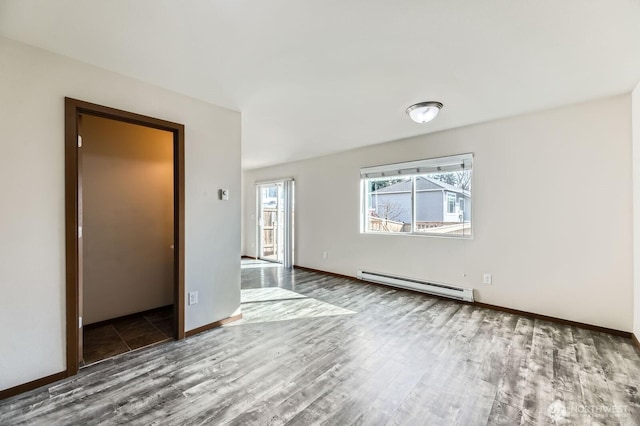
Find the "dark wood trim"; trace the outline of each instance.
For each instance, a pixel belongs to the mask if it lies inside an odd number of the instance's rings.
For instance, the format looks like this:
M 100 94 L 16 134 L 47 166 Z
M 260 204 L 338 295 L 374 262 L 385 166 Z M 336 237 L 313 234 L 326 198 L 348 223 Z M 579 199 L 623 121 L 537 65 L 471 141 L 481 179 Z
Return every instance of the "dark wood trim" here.
M 78 354 L 79 331 L 78 278 L 78 242 L 77 238 L 78 226 L 78 175 L 77 150 L 78 116 L 76 105 L 65 97 L 65 236 L 66 291 L 66 376 L 77 374 L 79 365 Z
M 178 340 L 185 338 L 185 127 L 181 124 L 175 124 L 174 132 L 174 266 L 174 281 L 175 331 L 176 335 L 174 337 Z
M 344 278 L 358 281 L 362 281 L 364 280 L 359 280 L 357 277 L 340 274 L 332 272 L 315 269 L 298 265 L 294 265 L 294 269 L 299 269 L 311 272 L 321 273 L 324 274 L 340 278 Z M 367 283 L 384 286 L 384 285 L 367 281 L 366 280 Z M 386 286 L 384 287 L 388 287 L 390 286 Z
M 489 309 L 510 313 L 516 315 L 542 320 L 575 327 L 609 334 L 627 338 L 631 338 L 632 333 L 614 329 L 594 325 L 585 323 L 577 322 L 560 318 L 543 315 L 504 307 L 480 302 L 474 302 L 473 305 Z
M 162 307 L 154 308 L 147 310 L 126 315 L 89 324 L 83 325 L 83 328 L 95 328 L 110 324 L 115 321 L 125 320 L 141 316 L 151 315 L 157 312 L 162 311 L 174 306 L 173 304 L 165 306 Z
M 19 394 L 25 392 L 50 384 L 63 379 L 67 377 L 67 371 L 63 371 L 58 373 L 41 378 L 22 384 L 9 388 L 0 391 L 0 400 L 8 398 Z
M 186 332 L 186 337 L 190 337 L 200 333 L 206 331 L 219 327 L 223 325 L 231 322 L 236 321 L 242 318 L 242 313 L 237 315 L 233 316 L 202 326 Z
M 484 303 L 480 302 L 474 302 L 472 303 L 429 294 L 430 296 L 459 303 L 474 305 L 480 307 L 509 313 L 530 318 L 542 320 L 589 330 L 596 331 L 627 338 L 632 338 L 633 334 L 629 332 L 583 323 L 543 315 Z M 293 268 L 314 272 L 325 274 L 341 278 L 345 278 L 390 288 L 397 288 L 392 286 L 359 279 L 354 277 L 315 269 L 296 265 Z M 426 294 L 416 290 L 406 289 L 400 289 L 422 294 Z
M 243 255 L 242 254 L 241 259 L 250 259 L 255 260 L 258 258 L 251 256 Z
M 638 338 L 635 334 L 632 334 L 632 342 L 633 344 L 640 353 L 640 342 Z
M 85 114 L 172 132 L 174 149 L 174 294 L 175 320 L 175 339 L 185 338 L 184 324 L 185 298 L 184 268 L 185 258 L 185 214 L 184 155 L 185 125 L 65 97 L 65 188 L 66 292 L 66 376 L 77 375 L 79 364 L 77 350 L 79 335 L 78 256 L 79 256 L 77 235 L 78 229 L 78 158 L 77 149 L 78 121 L 80 114 Z
M 362 280 L 354 276 L 345 275 L 301 266 L 297 265 L 294 265 L 294 268 L 308 271 L 313 272 L 325 274 L 338 278 L 354 280 L 354 281 L 367 283 L 369 285 L 379 286 L 384 288 L 391 289 L 401 290 L 423 295 L 427 294 L 428 296 L 444 300 L 452 301 L 465 304 L 470 304 L 469 302 L 456 300 L 446 297 L 432 294 L 428 294 L 414 289 L 407 288 L 403 288 L 395 287 L 384 284 L 366 280 Z
M 85 114 L 139 125 L 172 132 L 179 130 L 184 130 L 184 125 L 152 117 L 126 111 L 101 105 L 66 97 L 65 102 L 74 106 L 76 111 L 81 114 Z

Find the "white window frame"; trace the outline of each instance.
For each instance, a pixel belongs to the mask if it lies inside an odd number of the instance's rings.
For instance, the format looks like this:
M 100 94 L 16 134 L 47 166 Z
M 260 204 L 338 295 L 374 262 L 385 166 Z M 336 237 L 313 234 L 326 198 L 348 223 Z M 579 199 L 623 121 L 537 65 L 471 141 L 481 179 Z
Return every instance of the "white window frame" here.
M 473 153 L 463 154 L 399 163 L 362 168 L 360 172 L 361 182 L 361 193 L 360 232 L 364 234 L 383 235 L 401 235 L 435 237 L 463 239 L 473 239 L 473 212 L 469 211 L 471 229 L 469 234 L 445 234 L 434 232 L 417 231 L 416 216 L 416 195 L 417 191 L 415 177 L 423 175 L 468 170 L 472 172 L 471 179 L 471 190 L 468 197 L 471 202 L 473 198 Z M 395 177 L 411 177 L 412 186 L 411 209 L 411 232 L 393 232 L 371 231 L 367 229 L 367 202 L 368 190 L 367 185 L 370 179 L 383 178 L 393 178 Z M 462 200 L 467 209 L 467 201 L 463 195 L 459 200 L 457 195 L 453 194 L 456 198 L 454 202 L 454 214 L 460 211 L 458 201 Z M 442 195 L 447 198 L 443 214 L 448 213 L 448 196 L 449 192 L 445 190 Z
M 446 213 L 449 214 L 456 214 L 457 196 L 455 193 L 451 192 L 446 192 Z M 450 206 L 452 211 L 448 211 Z

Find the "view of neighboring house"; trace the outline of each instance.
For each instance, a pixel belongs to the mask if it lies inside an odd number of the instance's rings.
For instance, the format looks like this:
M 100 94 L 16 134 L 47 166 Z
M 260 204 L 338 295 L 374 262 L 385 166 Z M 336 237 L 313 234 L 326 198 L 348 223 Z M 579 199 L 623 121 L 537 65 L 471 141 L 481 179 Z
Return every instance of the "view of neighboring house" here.
M 457 233 L 471 222 L 471 192 L 424 175 L 415 177 L 416 186 L 415 221 L 416 219 L 415 230 L 420 231 L 434 232 L 439 227 L 443 233 Z M 393 232 L 411 232 L 412 212 L 411 213 L 412 179 L 406 179 L 370 192 L 369 208 L 370 224 L 369 230 Z

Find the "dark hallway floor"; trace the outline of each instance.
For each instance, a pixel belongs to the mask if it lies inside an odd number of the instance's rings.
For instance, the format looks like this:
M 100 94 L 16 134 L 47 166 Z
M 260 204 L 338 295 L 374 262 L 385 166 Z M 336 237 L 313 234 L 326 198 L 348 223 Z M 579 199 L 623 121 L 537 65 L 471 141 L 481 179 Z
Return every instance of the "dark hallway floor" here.
M 173 305 L 143 312 L 88 325 L 83 328 L 83 359 L 82 366 L 86 366 L 123 353 L 162 342 L 173 340 Z

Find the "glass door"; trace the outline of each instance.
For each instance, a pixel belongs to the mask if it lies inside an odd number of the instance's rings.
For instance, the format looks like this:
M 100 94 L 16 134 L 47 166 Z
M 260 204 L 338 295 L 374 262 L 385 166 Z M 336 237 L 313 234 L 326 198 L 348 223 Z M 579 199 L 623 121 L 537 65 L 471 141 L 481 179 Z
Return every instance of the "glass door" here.
M 281 263 L 288 268 L 293 265 L 293 179 L 278 182 L 261 184 L 257 185 L 258 249 L 258 258 L 269 261 Z
M 259 258 L 280 263 L 282 262 L 281 247 L 281 235 L 283 227 L 282 224 L 283 215 L 281 211 L 282 207 L 282 183 L 276 183 L 274 184 L 262 185 L 258 186 L 259 202 Z

